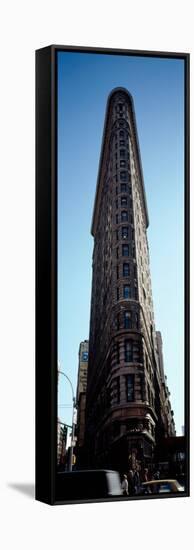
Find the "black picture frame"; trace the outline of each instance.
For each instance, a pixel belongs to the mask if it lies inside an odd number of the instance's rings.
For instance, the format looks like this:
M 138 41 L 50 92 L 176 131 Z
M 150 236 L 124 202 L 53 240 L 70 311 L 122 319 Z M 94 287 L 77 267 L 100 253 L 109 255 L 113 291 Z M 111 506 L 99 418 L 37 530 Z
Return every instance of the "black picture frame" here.
M 185 201 L 184 205 L 185 223 L 184 231 L 185 245 L 185 265 L 184 269 L 185 283 L 185 325 L 184 329 L 185 345 L 185 426 L 186 448 L 186 484 L 185 491 L 177 496 L 189 496 L 189 431 L 190 427 L 189 410 L 189 393 L 190 389 L 189 378 L 189 331 L 190 327 L 189 318 L 189 171 L 190 154 L 189 147 L 190 132 L 189 121 L 189 67 L 190 57 L 188 53 L 163 52 L 83 47 L 77 46 L 68 46 L 52 45 L 36 51 L 36 495 L 36 499 L 49 504 L 76 503 L 72 495 L 72 499 L 68 500 L 59 495 L 57 477 L 56 451 L 57 447 L 57 145 L 57 71 L 56 56 L 58 51 L 71 52 L 109 54 L 148 57 L 159 57 L 183 59 L 185 66 L 185 129 L 184 151 L 185 155 Z M 146 497 L 137 495 L 135 501 Z M 80 502 L 91 502 L 84 498 Z M 167 497 L 173 497 L 178 495 L 171 494 Z M 157 498 L 155 494 L 149 498 Z M 164 499 L 166 494 L 159 497 Z M 117 498 L 108 500 L 121 500 Z

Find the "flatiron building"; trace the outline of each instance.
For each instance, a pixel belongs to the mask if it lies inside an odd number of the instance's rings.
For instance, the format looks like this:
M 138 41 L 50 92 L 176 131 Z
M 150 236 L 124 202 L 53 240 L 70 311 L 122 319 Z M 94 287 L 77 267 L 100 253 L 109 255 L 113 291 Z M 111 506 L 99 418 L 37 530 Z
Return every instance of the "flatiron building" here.
M 147 232 L 149 221 L 133 100 L 129 92 L 123 88 L 116 88 L 110 93 L 107 104 L 91 230 L 94 239 L 92 288 L 89 345 L 89 356 L 87 385 L 85 446 L 88 465 L 92 467 L 109 467 L 123 470 L 141 464 L 151 463 L 156 445 L 160 437 L 175 435 L 175 427 L 165 380 L 161 345 L 155 329 Z

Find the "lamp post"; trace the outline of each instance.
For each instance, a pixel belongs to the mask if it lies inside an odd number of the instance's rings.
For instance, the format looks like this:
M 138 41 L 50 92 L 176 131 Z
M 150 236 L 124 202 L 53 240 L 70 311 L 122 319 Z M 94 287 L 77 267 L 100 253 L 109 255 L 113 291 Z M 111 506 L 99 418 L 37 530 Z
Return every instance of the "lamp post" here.
M 69 382 L 71 387 L 72 395 L 73 408 L 72 419 L 72 424 L 71 443 L 70 449 L 69 466 L 69 471 L 72 471 L 73 457 L 74 438 L 75 430 L 75 426 L 74 417 L 76 405 L 76 400 L 74 396 L 73 386 L 71 381 L 69 378 L 63 371 L 59 370 L 58 369 L 58 373 L 63 375 Z

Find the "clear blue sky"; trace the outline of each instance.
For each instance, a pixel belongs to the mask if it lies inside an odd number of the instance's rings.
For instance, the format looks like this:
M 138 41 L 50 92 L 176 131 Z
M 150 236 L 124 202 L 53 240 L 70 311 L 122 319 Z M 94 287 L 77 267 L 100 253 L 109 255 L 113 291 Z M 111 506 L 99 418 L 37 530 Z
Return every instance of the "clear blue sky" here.
M 70 377 L 76 392 L 79 343 L 89 337 L 89 323 L 90 309 L 93 239 L 90 232 L 104 120 L 107 98 L 112 88 L 119 86 L 126 87 L 133 96 L 135 109 L 150 223 L 148 230 L 148 238 L 150 253 L 152 286 L 156 329 L 161 331 L 163 340 L 164 366 L 171 395 L 171 405 L 174 410 L 177 434 L 181 434 L 181 428 L 184 423 L 184 281 L 183 277 L 184 263 L 184 227 L 183 211 L 184 189 L 184 64 L 183 60 L 92 54 L 85 54 L 60 52 L 58 56 L 58 356 L 61 369 Z M 69 405 L 58 409 L 61 420 L 71 424 L 71 394 L 65 379 L 61 376 L 59 394 L 59 404 Z

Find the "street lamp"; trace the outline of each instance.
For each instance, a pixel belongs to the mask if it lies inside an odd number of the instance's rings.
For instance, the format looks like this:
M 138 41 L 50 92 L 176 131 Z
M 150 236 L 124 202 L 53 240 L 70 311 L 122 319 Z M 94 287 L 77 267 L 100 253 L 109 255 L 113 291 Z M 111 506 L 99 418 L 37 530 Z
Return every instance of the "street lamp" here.
M 73 408 L 72 419 L 72 424 L 71 443 L 70 449 L 69 466 L 69 471 L 72 471 L 73 457 L 74 438 L 75 428 L 74 416 L 75 412 L 76 404 L 76 400 L 74 396 L 73 386 L 71 381 L 69 378 L 63 371 L 59 370 L 58 369 L 58 373 L 63 375 L 69 382 L 71 387 L 72 395 Z

